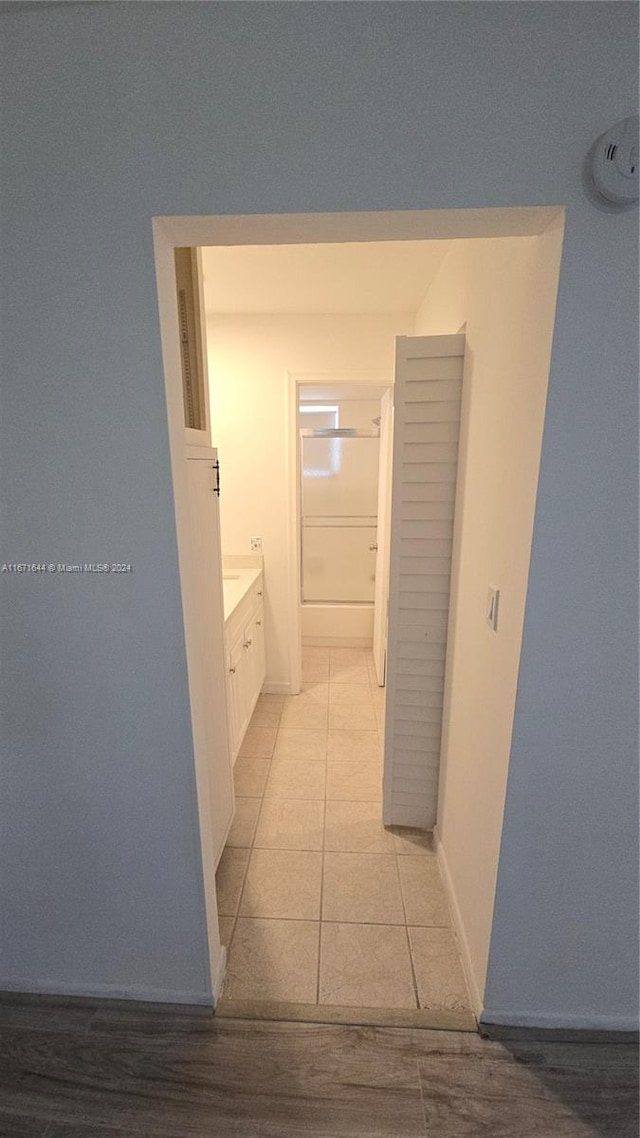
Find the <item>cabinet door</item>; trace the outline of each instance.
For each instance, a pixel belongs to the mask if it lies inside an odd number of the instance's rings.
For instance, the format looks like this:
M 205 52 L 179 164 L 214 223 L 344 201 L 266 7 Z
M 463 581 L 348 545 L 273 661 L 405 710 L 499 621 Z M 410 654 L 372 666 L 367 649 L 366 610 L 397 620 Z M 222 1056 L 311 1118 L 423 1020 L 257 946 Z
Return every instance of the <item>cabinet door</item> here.
M 256 701 L 260 693 L 265 679 L 266 667 L 264 623 L 264 613 L 263 604 L 259 602 L 255 612 L 253 631 L 253 681 Z
M 206 825 L 210 832 L 217 863 L 234 813 L 234 794 L 227 722 L 223 607 L 218 500 L 214 492 L 216 451 L 204 447 L 202 457 L 189 457 L 187 461 L 193 559 L 196 571 L 193 583 L 194 599 L 198 615 L 198 674 L 190 677 L 190 685 L 193 689 L 194 744 L 201 825 Z
M 243 675 L 243 680 L 247 712 L 247 725 L 250 720 L 257 698 L 255 690 L 255 617 L 253 609 L 250 617 L 244 628 L 243 639 L 244 666 Z
M 238 702 L 237 663 L 232 653 L 227 651 L 227 690 L 228 696 L 227 700 L 229 744 L 232 760 L 235 760 L 239 746 L 240 719 Z
M 245 731 L 247 723 L 246 674 L 246 664 L 243 633 L 232 642 L 228 655 L 229 733 L 232 758 L 235 762 Z

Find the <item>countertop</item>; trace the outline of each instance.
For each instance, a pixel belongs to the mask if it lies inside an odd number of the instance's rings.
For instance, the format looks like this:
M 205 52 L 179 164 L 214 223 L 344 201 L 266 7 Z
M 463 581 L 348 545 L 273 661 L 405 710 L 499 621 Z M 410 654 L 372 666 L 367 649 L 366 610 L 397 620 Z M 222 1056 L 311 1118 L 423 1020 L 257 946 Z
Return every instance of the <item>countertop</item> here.
M 254 554 L 246 555 L 222 555 L 223 580 L 224 618 L 226 624 L 249 590 L 263 571 L 263 559 L 261 555 Z

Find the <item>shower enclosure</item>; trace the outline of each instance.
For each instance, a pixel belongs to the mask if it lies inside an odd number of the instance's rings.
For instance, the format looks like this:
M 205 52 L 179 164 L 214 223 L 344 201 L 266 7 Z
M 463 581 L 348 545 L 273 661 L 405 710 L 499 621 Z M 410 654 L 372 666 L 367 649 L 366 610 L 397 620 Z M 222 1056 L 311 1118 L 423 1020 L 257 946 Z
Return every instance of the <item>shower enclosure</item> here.
M 361 429 L 323 427 L 301 430 L 301 575 L 303 604 L 342 605 L 373 605 L 375 580 L 379 449 L 379 428 Z M 324 612 L 328 630 L 333 617 L 339 624 L 340 613 Z

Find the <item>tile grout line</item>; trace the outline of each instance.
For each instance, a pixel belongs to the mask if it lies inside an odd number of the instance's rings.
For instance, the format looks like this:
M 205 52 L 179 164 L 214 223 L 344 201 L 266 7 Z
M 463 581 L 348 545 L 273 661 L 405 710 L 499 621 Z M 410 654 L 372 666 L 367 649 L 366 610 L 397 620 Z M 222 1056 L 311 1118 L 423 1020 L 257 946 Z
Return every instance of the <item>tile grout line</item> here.
M 417 1009 L 420 1010 L 420 1003 L 419 994 L 410 939 L 407 912 L 404 895 L 402 879 L 399 867 L 399 855 L 395 852 L 395 862 L 404 917 L 404 925 L 411 971 L 413 988 Z
M 380 928 L 397 928 L 402 929 L 406 928 L 405 922 L 394 921 L 364 920 L 356 921 L 343 918 L 339 919 L 333 918 L 325 918 L 322 923 L 327 924 L 337 924 L 358 926 L 363 925 L 368 925 Z M 283 916 L 273 917 L 258 915 L 243 915 L 243 920 L 265 920 L 283 922 L 295 922 L 318 923 L 316 919 L 308 917 L 297 917 Z M 433 926 L 411 926 L 418 928 L 428 928 Z M 320 852 L 318 851 L 301 851 L 304 852 Z M 232 919 L 228 917 L 226 919 Z
M 326 841 L 326 824 L 328 777 L 328 766 L 329 712 L 331 693 L 330 667 L 329 667 L 327 713 L 324 790 L 322 846 L 321 857 L 321 879 L 319 925 L 318 934 L 318 955 L 316 997 L 316 1005 L 320 1007 L 321 964 L 322 960 L 322 930 L 323 918 L 324 884 Z
M 229 956 L 232 943 L 234 939 L 240 915 L 240 910 L 242 899 L 255 845 L 255 841 L 264 804 L 267 783 L 271 770 L 271 766 L 273 759 L 273 751 L 269 761 L 269 767 L 260 798 L 260 804 L 249 847 L 249 856 L 248 856 L 239 896 L 237 910 L 232 919 L 232 927 L 227 948 L 228 957 Z M 274 741 L 274 752 L 279 730 L 279 721 L 276 730 L 276 737 Z
M 250 847 L 249 848 L 249 853 L 243 875 L 241 887 L 230 940 L 234 939 L 237 928 L 243 896 L 255 846 L 255 838 L 265 799 L 267 785 L 271 772 L 271 768 L 273 760 L 273 754 L 277 740 L 277 736 L 280 728 L 277 727 L 271 756 L 268 758 L 269 766 L 260 797 L 261 803 Z
M 320 896 L 318 937 L 318 956 L 316 990 L 316 1004 L 320 1006 L 320 988 L 321 966 L 322 940 L 323 904 L 324 886 L 325 856 L 326 830 L 327 785 L 328 771 L 328 726 L 327 728 L 327 746 L 325 764 L 324 791 L 323 816 L 321 863 Z

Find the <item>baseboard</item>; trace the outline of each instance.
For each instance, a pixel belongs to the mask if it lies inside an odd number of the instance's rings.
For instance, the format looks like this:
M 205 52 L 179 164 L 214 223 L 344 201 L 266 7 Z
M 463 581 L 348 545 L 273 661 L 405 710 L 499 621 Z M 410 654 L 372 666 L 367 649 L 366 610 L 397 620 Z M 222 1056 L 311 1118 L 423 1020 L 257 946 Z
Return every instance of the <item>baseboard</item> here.
M 213 1005 L 215 1010 L 222 997 L 226 974 L 227 962 L 227 950 L 225 946 L 221 944 L 220 949 L 220 953 L 216 967 L 212 972 Z
M 473 1009 L 477 1017 L 480 1029 L 487 1028 L 486 1033 L 495 1039 L 499 1036 L 492 1034 L 491 1028 L 532 1029 L 562 1031 L 637 1033 L 639 1028 L 638 1016 L 582 1016 L 560 1011 L 551 1013 L 533 1012 L 519 1012 L 484 1008 L 473 970 L 465 930 L 445 852 L 438 830 L 434 826 L 434 841 L 437 858 L 449 904 L 452 919 Z
M 615 1016 L 597 1014 L 585 1016 L 561 1012 L 555 1013 L 528 1012 L 516 1013 L 499 1009 L 484 1009 L 479 1019 L 480 1026 L 488 1029 L 487 1034 L 491 1034 L 491 1028 L 535 1029 L 559 1031 L 572 1031 L 614 1033 L 623 1033 L 631 1036 L 639 1030 L 638 1016 Z
M 289 696 L 291 693 L 291 686 L 289 682 L 278 682 L 264 681 L 261 691 L 261 694 L 284 696 Z
M 435 850 L 448 902 L 455 934 L 459 949 L 466 982 L 470 997 L 473 1011 L 480 1022 L 483 1011 L 483 1004 L 473 970 L 464 924 L 458 903 L 451 874 L 447 862 L 445 852 L 436 825 L 433 830 Z
M 0 978 L 0 996 L 3 992 L 26 997 L 36 996 L 105 1000 L 118 1000 L 149 1004 L 160 1004 L 205 1007 L 211 1008 L 213 1004 L 212 993 L 202 991 L 159 989 L 145 986 L 85 985 L 22 978 L 18 980 Z

